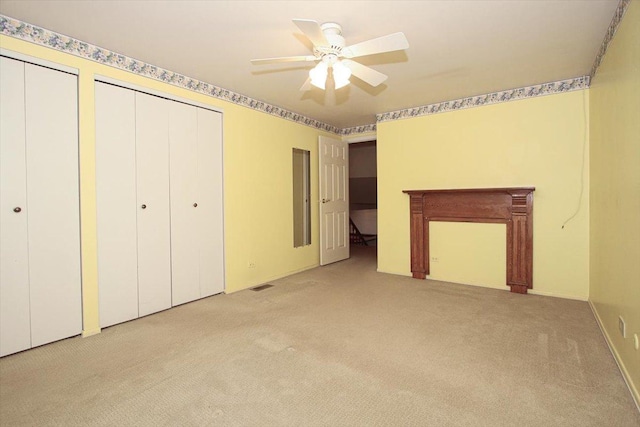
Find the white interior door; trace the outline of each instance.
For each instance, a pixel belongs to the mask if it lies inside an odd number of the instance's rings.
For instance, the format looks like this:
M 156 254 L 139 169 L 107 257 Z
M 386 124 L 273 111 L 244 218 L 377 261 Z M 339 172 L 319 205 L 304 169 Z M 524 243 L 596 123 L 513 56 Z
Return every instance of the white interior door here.
M 95 90 L 96 104 L 96 166 L 98 277 L 100 320 L 100 327 L 106 327 L 133 319 L 138 318 L 137 237 L 136 160 L 135 91 L 103 83 L 96 82 Z
M 172 306 L 178 305 L 200 298 L 199 271 L 199 249 L 198 224 L 196 212 L 201 209 L 198 197 L 198 119 L 196 107 L 176 102 L 170 102 L 169 136 L 170 144 L 171 232 L 172 284 Z
M 320 203 L 320 265 L 324 265 L 349 258 L 349 225 L 348 221 L 349 213 L 348 182 L 348 143 L 341 141 L 321 136 L 319 136 L 319 181 Z
M 78 137 L 78 117 L 77 76 L 30 64 L 25 65 L 27 195 L 29 238 L 29 271 L 32 347 L 82 333 L 82 327 L 79 210 Z
M 170 101 L 158 97 L 136 92 L 136 149 L 137 195 L 138 275 L 139 316 L 143 316 L 171 307 L 171 245 L 170 222 L 169 179 L 169 134 L 168 129 Z
M 224 292 L 224 251 L 223 188 L 223 156 L 222 133 L 222 114 L 198 107 L 197 112 L 198 125 L 197 144 L 198 203 L 196 224 L 197 232 L 196 236 L 199 248 L 199 264 L 200 298 Z
M 28 265 L 26 181 L 25 136 L 24 63 L 0 56 L 0 356 L 14 353 L 31 347 L 31 338 Z

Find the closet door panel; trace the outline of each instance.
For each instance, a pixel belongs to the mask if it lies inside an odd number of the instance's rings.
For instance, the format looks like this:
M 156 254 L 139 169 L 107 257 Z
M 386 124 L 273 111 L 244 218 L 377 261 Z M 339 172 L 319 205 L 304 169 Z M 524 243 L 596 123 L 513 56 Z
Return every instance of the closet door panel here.
M 138 265 L 139 314 L 142 316 L 166 309 L 171 307 L 171 253 L 169 179 L 169 143 L 168 136 L 169 106 L 170 102 L 161 98 L 136 92 L 136 144 L 137 196 Z
M 106 327 L 138 317 L 137 246 L 136 153 L 135 128 L 135 91 L 97 82 L 95 91 L 96 101 L 96 175 L 97 211 L 98 277 L 100 317 L 100 327 Z
M 169 125 L 171 160 L 171 177 L 170 181 L 171 195 L 171 222 L 173 306 L 200 298 L 199 275 L 197 213 L 200 209 L 200 203 L 197 197 L 197 108 L 192 106 L 176 102 L 171 102 L 171 111 Z
M 196 237 L 199 249 L 200 287 L 201 297 L 213 295 L 224 291 L 224 250 L 223 227 L 223 182 L 222 115 L 209 110 L 198 108 L 198 149 L 197 161 L 198 183 L 198 203 L 196 227 L 198 231 Z
M 81 306 L 80 247 L 79 224 L 77 76 L 72 75 L 25 63 L 26 138 L 29 265 L 31 316 L 32 347 L 81 333 L 82 328 Z
M 0 356 L 8 355 L 31 347 L 29 297 L 27 228 L 25 133 L 24 74 L 24 62 L 1 57 L 0 62 Z M 14 212 L 17 207 L 21 212 Z

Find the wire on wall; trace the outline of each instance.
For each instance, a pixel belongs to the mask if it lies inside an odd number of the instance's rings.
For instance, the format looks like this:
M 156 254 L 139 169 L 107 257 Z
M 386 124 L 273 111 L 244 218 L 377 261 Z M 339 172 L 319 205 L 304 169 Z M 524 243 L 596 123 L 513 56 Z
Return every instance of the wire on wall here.
M 586 89 L 583 89 L 582 94 L 583 92 L 583 144 L 582 157 L 581 178 L 580 191 L 579 195 L 578 202 L 575 212 L 563 223 L 561 228 L 564 229 L 566 224 L 568 223 L 576 217 L 580 211 L 584 192 L 584 182 L 585 180 L 584 175 L 586 160 L 587 131 L 587 117 L 586 94 Z

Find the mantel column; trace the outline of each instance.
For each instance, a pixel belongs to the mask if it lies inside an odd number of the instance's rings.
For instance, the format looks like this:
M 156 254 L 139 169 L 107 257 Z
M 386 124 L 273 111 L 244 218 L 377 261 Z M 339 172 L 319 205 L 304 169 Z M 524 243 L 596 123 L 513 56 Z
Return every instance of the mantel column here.
M 527 289 L 532 288 L 533 242 L 532 200 L 533 192 L 519 192 L 515 191 L 510 193 L 512 197 L 511 210 L 511 218 L 507 223 L 507 285 L 511 287 L 511 291 L 517 293 L 527 293 Z
M 425 279 L 428 272 L 428 264 L 426 260 L 428 260 L 429 247 L 428 243 L 429 239 L 429 228 L 427 223 L 425 227 L 425 221 L 423 211 L 423 198 L 422 194 L 410 194 L 410 225 L 411 247 L 411 269 L 413 278 L 421 279 Z

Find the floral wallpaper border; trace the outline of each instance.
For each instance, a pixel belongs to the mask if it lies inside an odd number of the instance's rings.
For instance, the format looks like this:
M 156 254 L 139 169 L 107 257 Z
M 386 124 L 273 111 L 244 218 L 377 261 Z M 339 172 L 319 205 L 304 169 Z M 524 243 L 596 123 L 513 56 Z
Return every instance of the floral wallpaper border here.
M 377 125 L 374 123 L 375 124 L 370 124 L 357 126 L 349 128 L 345 128 L 341 129 L 339 133 L 341 136 L 345 136 L 363 133 L 374 132 L 376 132 Z
M 593 79 L 600 65 L 609 45 L 615 34 L 629 5 L 632 0 L 620 0 L 610 24 L 608 28 L 598 53 L 593 64 L 589 75 L 591 80 Z
M 117 68 L 210 96 L 341 136 L 346 136 L 376 131 L 377 123 L 382 122 L 463 109 L 509 101 L 566 92 L 588 88 L 590 83 L 598 68 L 631 0 L 620 0 L 611 23 L 604 38 L 589 75 L 575 78 L 514 89 L 395 111 L 377 114 L 376 123 L 341 129 L 336 127 L 274 105 L 167 70 L 54 32 L 4 15 L 0 15 L 0 33 Z
M 396 120 L 421 116 L 487 105 L 510 101 L 566 92 L 588 88 L 590 79 L 588 75 L 576 78 L 547 83 L 502 91 L 433 104 L 379 114 L 376 117 L 378 123 L 392 120 Z
M 339 134 L 341 130 L 336 127 L 265 102 L 182 75 L 90 44 L 0 14 L 0 33 L 70 54 L 157 80 L 243 106 L 335 134 Z

